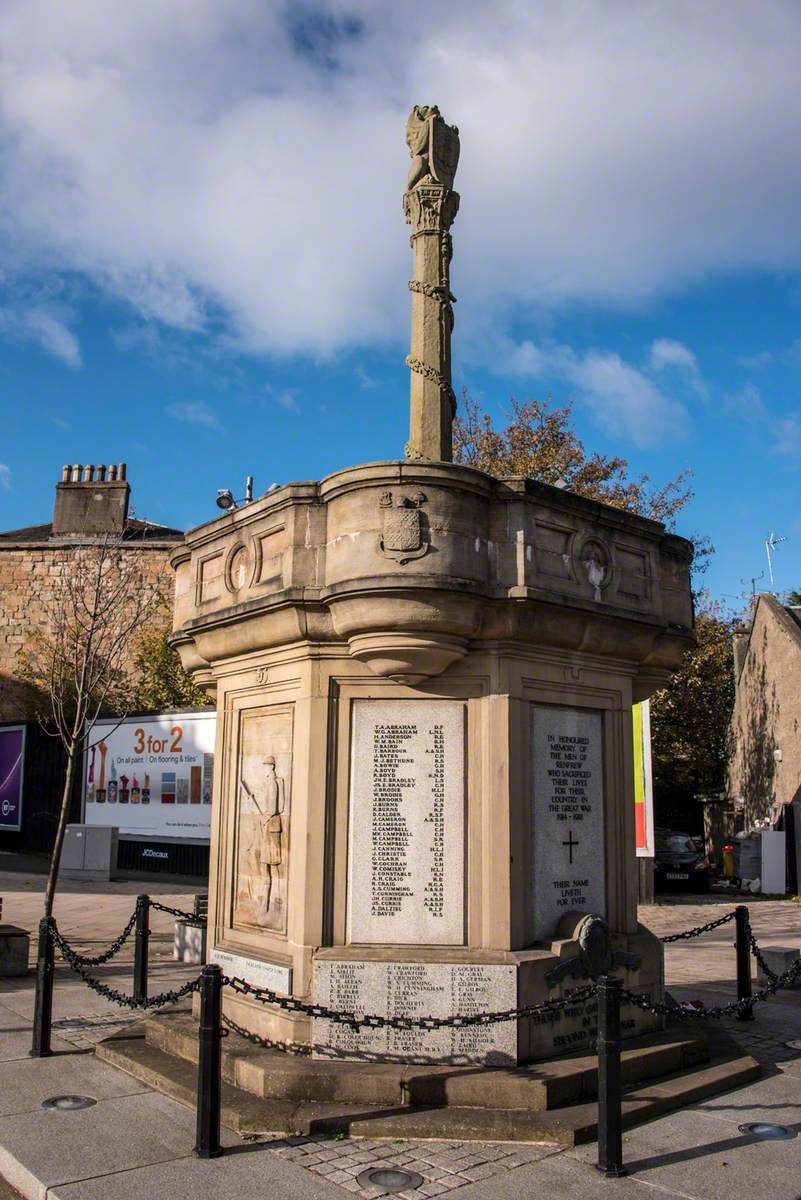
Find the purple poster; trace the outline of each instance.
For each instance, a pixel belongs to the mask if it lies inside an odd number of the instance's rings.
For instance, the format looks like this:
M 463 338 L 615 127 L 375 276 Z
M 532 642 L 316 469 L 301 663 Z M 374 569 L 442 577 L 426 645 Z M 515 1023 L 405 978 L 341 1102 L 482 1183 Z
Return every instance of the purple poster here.
M 25 733 L 25 726 L 0 727 L 0 830 L 17 830 L 21 829 L 23 772 Z

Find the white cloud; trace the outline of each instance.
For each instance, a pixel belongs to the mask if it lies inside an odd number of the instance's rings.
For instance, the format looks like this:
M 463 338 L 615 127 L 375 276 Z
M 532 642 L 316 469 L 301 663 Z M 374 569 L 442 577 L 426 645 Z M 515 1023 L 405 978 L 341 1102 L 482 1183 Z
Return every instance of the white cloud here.
M 751 424 L 769 420 L 769 415 L 760 390 L 753 382 L 748 381 L 736 392 L 724 398 L 724 409 L 739 421 Z
M 77 368 L 83 365 L 79 341 L 61 317 L 44 308 L 27 308 L 17 305 L 9 305 L 0 309 L 0 333 L 17 341 L 33 343 L 71 368 Z
M 774 455 L 789 460 L 801 457 L 801 413 L 793 412 L 778 415 L 766 406 L 759 388 L 749 381 L 735 393 L 725 398 L 724 406 L 729 415 L 744 426 L 752 426 L 748 436 L 761 438 L 763 445 Z
M 188 424 L 203 426 L 211 428 L 218 428 L 220 424 L 216 415 L 210 407 L 204 402 L 179 402 L 168 405 L 165 410 L 167 414 L 175 419 Z
M 11 485 L 11 472 L 9 466 L 3 463 L 0 463 L 0 487 L 6 489 L 10 489 Z
M 796 458 L 801 457 L 801 414 L 793 413 L 779 419 L 772 423 L 773 445 L 774 452 L 784 458 Z
M 737 358 L 738 365 L 748 370 L 757 370 L 770 365 L 774 362 L 775 356 L 771 351 L 760 351 L 750 355 L 745 355 Z
M 299 412 L 300 408 L 297 398 L 297 390 L 293 388 L 277 391 L 274 398 L 279 405 L 290 411 Z
M 689 423 L 688 412 L 681 402 L 668 395 L 642 370 L 613 353 L 595 349 L 580 354 L 568 345 L 539 346 L 528 340 L 517 345 L 503 335 L 498 335 L 493 339 L 485 337 L 478 354 L 492 364 L 496 373 L 521 378 L 558 378 L 575 391 L 576 400 L 590 410 L 597 423 L 606 430 L 626 437 L 639 446 L 655 445 L 665 436 L 679 437 L 685 433 Z
M 686 411 L 680 403 L 667 396 L 640 371 L 620 358 L 618 354 L 593 351 L 575 364 L 572 377 L 579 389 L 579 398 L 590 404 L 599 423 L 611 432 L 629 436 L 637 445 L 654 445 L 667 435 L 679 436 L 684 432 L 687 419 Z
M 587 0 L 561 5 L 521 5 L 514 0 L 480 0 L 464 5 L 366 0 L 319 0 L 316 7 L 242 0 L 84 0 L 64 19 L 63 0 L 6 0 L 0 13 L 3 176 L 0 182 L 0 244 L 9 273 L 76 272 L 148 319 L 182 330 L 215 332 L 252 351 L 320 354 L 406 336 L 409 251 L 399 202 L 406 168 L 404 121 L 411 103 L 435 101 L 463 133 L 454 279 L 462 328 L 569 303 L 635 304 L 722 271 L 801 268 L 801 71 L 801 12 L 795 0 L 645 0 L 637 6 Z M 38 333 L 63 360 L 76 359 L 78 345 L 53 328 Z
M 697 361 L 694 353 L 682 343 L 671 339 L 657 339 L 650 345 L 649 360 L 651 368 L 655 370 L 662 370 L 672 368 L 682 369 L 695 373 L 697 369 Z

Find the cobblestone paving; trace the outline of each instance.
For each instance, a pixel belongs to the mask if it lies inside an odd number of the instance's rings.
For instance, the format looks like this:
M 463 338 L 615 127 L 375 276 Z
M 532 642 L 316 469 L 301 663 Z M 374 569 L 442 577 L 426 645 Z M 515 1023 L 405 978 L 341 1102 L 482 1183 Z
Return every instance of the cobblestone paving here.
M 275 1140 L 272 1144 L 273 1151 L 365 1200 L 391 1195 L 407 1200 L 419 1200 L 423 1197 L 443 1196 L 463 1186 L 504 1173 L 559 1151 L 561 1146 L 534 1144 L 486 1143 L 349 1140 L 317 1136 Z M 358 1177 L 370 1168 L 391 1168 L 417 1173 L 424 1182 L 412 1190 L 398 1192 L 379 1186 L 364 1186 Z

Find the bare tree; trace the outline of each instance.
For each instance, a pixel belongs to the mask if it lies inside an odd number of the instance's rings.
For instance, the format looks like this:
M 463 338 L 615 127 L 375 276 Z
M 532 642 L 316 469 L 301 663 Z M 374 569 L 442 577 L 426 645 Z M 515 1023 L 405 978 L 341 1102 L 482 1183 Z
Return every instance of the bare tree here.
M 66 752 L 66 768 L 57 829 L 45 895 L 45 916 L 51 916 L 75 774 L 84 749 L 92 747 L 91 733 L 99 717 L 110 712 L 119 717 L 125 716 L 135 692 L 130 672 L 132 644 L 165 601 L 157 588 L 142 579 L 141 558 L 118 536 L 108 536 L 90 545 L 76 547 L 54 582 L 43 625 L 31 634 L 20 658 L 20 673 L 35 687 L 40 699 L 40 721 L 48 732 L 60 738 Z

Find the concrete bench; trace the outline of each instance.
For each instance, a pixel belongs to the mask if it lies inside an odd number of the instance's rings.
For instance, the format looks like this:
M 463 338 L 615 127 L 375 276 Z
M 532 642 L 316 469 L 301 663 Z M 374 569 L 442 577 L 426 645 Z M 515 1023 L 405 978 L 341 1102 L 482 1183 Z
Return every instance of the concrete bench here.
M 26 975 L 28 968 L 30 935 L 27 931 L 15 926 L 7 924 L 0 924 L 0 977 L 9 977 Z
M 761 946 L 760 951 L 768 967 L 777 975 L 784 973 L 800 955 L 801 951 L 798 947 L 770 946 Z M 772 981 L 764 973 L 760 965 L 758 968 L 758 986 L 765 986 Z M 797 988 L 801 986 L 801 980 L 792 985 Z

